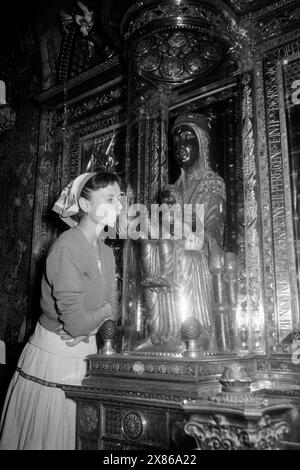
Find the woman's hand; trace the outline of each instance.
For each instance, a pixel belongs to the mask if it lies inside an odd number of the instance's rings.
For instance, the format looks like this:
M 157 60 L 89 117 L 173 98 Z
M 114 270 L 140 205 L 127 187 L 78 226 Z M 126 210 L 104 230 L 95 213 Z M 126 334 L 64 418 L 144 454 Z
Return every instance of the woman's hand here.
M 116 316 L 114 312 L 113 313 L 112 305 L 108 302 L 101 307 L 103 310 L 103 315 L 104 317 L 102 322 L 100 323 L 103 324 L 103 322 L 107 320 L 111 320 L 116 321 Z
M 56 330 L 58 335 L 60 336 L 62 340 L 66 341 L 66 345 L 70 346 L 68 347 L 73 347 L 83 341 L 84 342 L 88 343 L 89 341 L 89 335 L 82 335 L 75 337 L 75 338 L 70 335 L 64 330 L 63 326 L 59 326 Z M 67 341 L 70 340 L 72 341 Z

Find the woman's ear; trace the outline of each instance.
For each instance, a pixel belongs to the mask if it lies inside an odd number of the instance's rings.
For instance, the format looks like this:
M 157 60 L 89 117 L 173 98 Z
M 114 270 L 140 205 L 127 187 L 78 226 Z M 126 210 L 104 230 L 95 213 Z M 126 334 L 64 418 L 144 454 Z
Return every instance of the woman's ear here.
M 90 210 L 90 201 L 89 201 L 83 197 L 80 197 L 78 202 L 79 204 L 80 209 L 85 213 L 88 213 Z

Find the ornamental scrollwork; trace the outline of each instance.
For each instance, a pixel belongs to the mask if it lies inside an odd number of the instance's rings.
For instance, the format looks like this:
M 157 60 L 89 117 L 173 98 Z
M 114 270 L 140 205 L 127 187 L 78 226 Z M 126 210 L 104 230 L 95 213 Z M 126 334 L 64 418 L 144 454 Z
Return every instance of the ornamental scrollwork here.
M 241 425 L 232 425 L 229 419 L 222 415 L 215 415 L 212 421 L 199 421 L 192 420 L 187 423 L 184 428 L 186 433 L 195 439 L 198 450 L 240 450 L 244 449 L 263 450 L 275 450 L 281 448 L 280 441 L 284 439 L 289 430 L 288 424 L 283 421 L 272 422 L 270 417 L 267 415 L 261 418 L 257 424 L 253 429 L 249 430 Z
M 242 447 L 241 440 L 245 440 L 244 435 L 241 436 L 241 430 L 237 427 L 231 426 L 228 420 L 224 416 L 216 415 L 213 421 L 206 422 L 190 421 L 185 425 L 185 432 L 195 439 L 198 449 L 203 450 L 237 450 Z

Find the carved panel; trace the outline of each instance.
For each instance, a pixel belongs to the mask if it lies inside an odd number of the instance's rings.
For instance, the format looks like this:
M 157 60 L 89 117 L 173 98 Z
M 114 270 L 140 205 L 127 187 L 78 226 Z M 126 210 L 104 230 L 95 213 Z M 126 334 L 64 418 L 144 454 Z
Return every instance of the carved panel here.
M 95 150 L 95 160 L 97 160 L 97 154 L 99 151 L 100 166 L 106 164 L 102 158 L 102 149 L 107 150 L 109 145 L 115 133 L 119 131 L 125 124 L 125 111 L 123 107 L 118 106 L 100 114 L 94 115 L 84 121 L 84 123 L 81 121 L 68 126 L 64 134 L 65 154 L 65 159 L 64 164 L 67 169 L 65 176 L 67 181 L 62 181 L 62 186 L 85 170 L 85 164 L 88 165 L 89 161 L 92 157 L 93 150 Z
M 57 122 L 68 126 L 75 121 L 82 120 L 92 114 L 95 114 L 106 108 L 112 107 L 120 103 L 120 101 L 126 101 L 126 86 L 123 82 L 121 77 L 120 77 L 114 81 L 114 86 L 100 90 L 97 92 L 90 93 L 82 99 L 76 100 L 76 102 L 67 102 L 67 93 L 65 90 L 65 97 L 66 101 L 63 106 L 57 111 Z
M 121 438 L 122 436 L 121 428 L 122 422 L 122 410 L 119 408 L 115 408 L 105 407 L 105 417 L 104 432 L 106 436 L 112 436 Z
M 126 143 L 126 128 L 123 122 L 108 129 L 101 129 L 97 132 L 80 138 L 79 144 L 80 148 L 79 152 L 81 157 L 81 171 L 115 171 L 123 180 L 125 171 L 123 154 Z
M 78 418 L 79 428 L 81 432 L 88 433 L 97 434 L 99 426 L 99 406 L 95 403 L 79 403 Z
M 221 45 L 204 35 L 193 32 L 181 30 L 176 31 L 172 30 L 159 32 L 143 37 L 143 40 L 138 43 L 133 50 L 133 54 L 135 65 L 138 70 L 142 71 L 144 75 L 152 76 L 159 80 L 175 82 L 194 78 L 198 76 L 207 74 L 219 66 L 223 59 L 224 52 Z

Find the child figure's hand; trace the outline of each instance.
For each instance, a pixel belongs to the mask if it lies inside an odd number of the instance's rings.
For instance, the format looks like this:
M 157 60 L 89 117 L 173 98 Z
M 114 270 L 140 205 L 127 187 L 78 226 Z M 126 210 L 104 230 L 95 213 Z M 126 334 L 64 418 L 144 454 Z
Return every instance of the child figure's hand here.
M 203 239 L 202 239 L 193 233 L 190 233 L 190 234 L 186 240 L 185 241 L 185 249 L 188 250 L 200 251 L 202 249 L 203 245 Z

